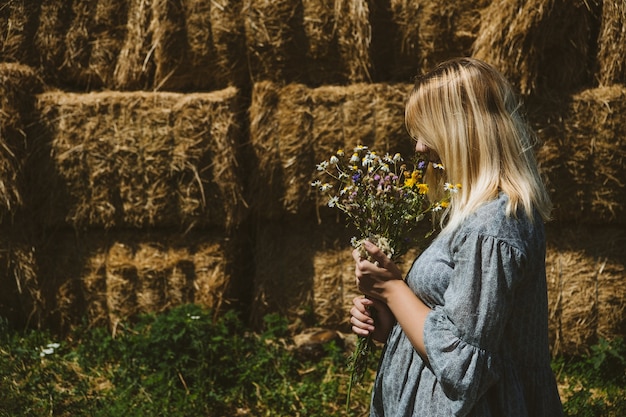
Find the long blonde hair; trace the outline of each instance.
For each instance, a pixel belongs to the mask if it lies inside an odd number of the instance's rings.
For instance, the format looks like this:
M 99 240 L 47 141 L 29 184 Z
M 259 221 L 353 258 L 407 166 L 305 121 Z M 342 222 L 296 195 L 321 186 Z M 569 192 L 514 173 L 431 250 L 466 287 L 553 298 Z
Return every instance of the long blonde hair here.
M 500 190 L 509 196 L 508 215 L 515 215 L 521 206 L 534 222 L 534 209 L 544 221 L 550 217 L 551 202 L 538 170 L 533 150 L 536 139 L 521 112 L 521 104 L 508 81 L 496 70 L 484 62 L 470 58 L 459 58 L 442 63 L 430 72 L 418 78 L 406 104 L 405 119 L 407 130 L 414 139 L 419 139 L 440 157 L 444 168 L 443 174 L 439 175 L 430 167 L 426 175 L 429 186 L 431 200 L 441 198 L 443 193 L 443 183 L 461 184 L 462 188 L 453 195 L 447 212 L 446 229 L 453 229 L 481 205 L 496 198 Z

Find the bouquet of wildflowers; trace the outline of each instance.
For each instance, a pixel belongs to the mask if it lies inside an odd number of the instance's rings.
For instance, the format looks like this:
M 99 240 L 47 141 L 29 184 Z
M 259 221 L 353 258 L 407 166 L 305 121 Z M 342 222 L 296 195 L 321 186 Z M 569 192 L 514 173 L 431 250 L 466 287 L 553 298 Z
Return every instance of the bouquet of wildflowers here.
M 323 179 L 316 180 L 311 184 L 328 197 L 328 206 L 342 210 L 361 236 L 352 238 L 351 245 L 359 250 L 364 258 L 369 257 L 363 246 L 363 241 L 368 240 L 376 245 L 391 259 L 396 259 L 406 253 L 411 244 L 410 238 L 427 212 L 441 210 L 447 206 L 448 200 L 431 203 L 425 198 L 429 187 L 421 181 L 428 162 L 419 155 L 412 166 L 407 165 L 400 154 L 382 156 L 364 146 L 357 146 L 349 156 L 341 149 L 328 160 L 317 165 L 317 170 Z M 374 346 L 371 337 L 358 337 L 356 348 L 349 360 L 350 379 L 348 389 L 347 406 L 349 406 L 351 388 L 356 383 L 361 381 L 365 373 L 368 356 Z

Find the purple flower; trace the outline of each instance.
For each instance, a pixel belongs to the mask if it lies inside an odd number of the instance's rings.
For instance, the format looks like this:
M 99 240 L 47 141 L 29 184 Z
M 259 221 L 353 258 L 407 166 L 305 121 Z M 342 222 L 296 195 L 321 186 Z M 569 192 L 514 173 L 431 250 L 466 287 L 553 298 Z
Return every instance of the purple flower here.
M 359 181 L 361 177 L 361 173 L 359 172 L 358 172 L 352 176 L 352 181 L 356 183 L 357 182 Z
M 426 166 L 426 162 L 424 161 L 419 161 L 418 165 L 417 166 L 418 169 L 424 169 Z

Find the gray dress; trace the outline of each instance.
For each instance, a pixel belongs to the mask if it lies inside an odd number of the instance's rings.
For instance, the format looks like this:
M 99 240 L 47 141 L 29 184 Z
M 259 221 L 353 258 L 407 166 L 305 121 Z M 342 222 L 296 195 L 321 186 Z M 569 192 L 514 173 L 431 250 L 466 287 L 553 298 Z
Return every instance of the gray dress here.
M 509 198 L 501 193 L 497 199 L 482 206 L 454 232 L 442 234 L 416 259 L 406 279 L 412 291 L 432 309 L 425 322 L 424 338 L 429 364 L 424 362 L 397 323 L 392 330 L 383 350 L 371 401 L 371 416 L 396 416 L 557 417 L 563 414 L 555 379 L 550 367 L 544 229 L 539 216 L 534 224 L 521 212 L 516 217 L 507 217 L 504 212 Z

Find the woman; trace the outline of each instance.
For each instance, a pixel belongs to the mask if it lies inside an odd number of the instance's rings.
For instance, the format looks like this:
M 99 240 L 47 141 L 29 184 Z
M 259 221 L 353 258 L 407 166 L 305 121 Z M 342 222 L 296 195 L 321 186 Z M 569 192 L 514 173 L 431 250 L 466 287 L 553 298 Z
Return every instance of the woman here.
M 353 252 L 358 287 L 367 297 L 357 297 L 351 310 L 351 321 L 355 334 L 366 336 L 371 332 L 375 339 L 385 343 L 372 395 L 371 416 L 456 416 L 553 417 L 562 415 L 562 407 L 550 363 L 545 265 L 545 241 L 543 221 L 548 219 L 551 205 L 532 154 L 532 135 L 520 112 L 520 105 L 511 87 L 502 75 L 485 63 L 474 59 L 464 58 L 446 62 L 418 79 L 406 105 L 405 115 L 407 131 L 416 141 L 416 151 L 429 154 L 431 160 L 443 164 L 444 170 L 429 168 L 426 174 L 434 202 L 441 197 L 444 182 L 462 185 L 453 195 L 442 222 L 443 230 L 414 262 L 404 281 L 396 265 L 370 242 L 365 248 L 376 262 L 371 262 L 360 257 L 358 251 Z

